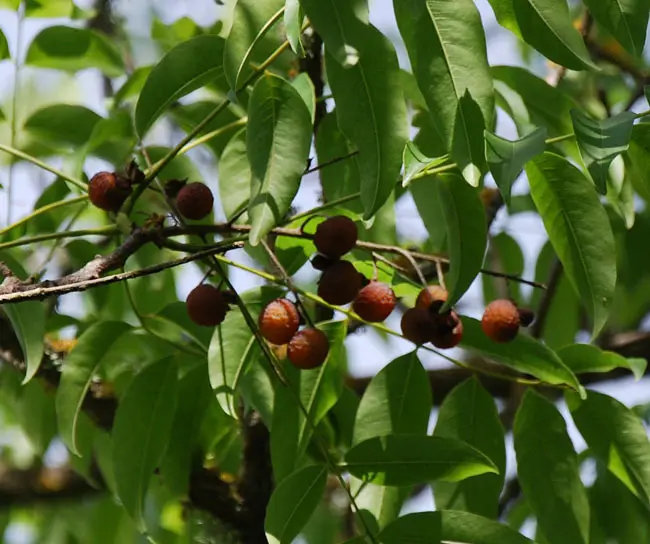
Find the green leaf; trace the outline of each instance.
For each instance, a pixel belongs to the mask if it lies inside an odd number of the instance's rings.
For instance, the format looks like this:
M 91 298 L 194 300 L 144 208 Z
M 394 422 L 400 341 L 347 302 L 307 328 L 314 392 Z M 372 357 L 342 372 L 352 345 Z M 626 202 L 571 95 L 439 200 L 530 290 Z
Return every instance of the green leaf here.
M 26 371 L 23 384 L 29 382 L 40 368 L 44 350 L 45 315 L 46 309 L 42 302 L 35 301 L 27 301 L 15 304 L 7 304 L 3 305 L 3 309 L 10 321 L 20 345 L 26 364 Z
M 398 60 L 392 43 L 375 27 L 368 24 L 367 9 L 363 3 L 352 4 L 346 0 L 303 0 L 301 4 L 311 22 L 322 37 L 325 43 L 327 76 L 336 104 L 336 113 L 340 130 L 359 153 L 356 158 L 359 167 L 361 199 L 365 220 L 370 219 L 386 202 L 394 189 L 399 177 L 402 151 L 408 137 L 407 112 L 402 90 L 400 86 Z
M 426 434 L 432 405 L 431 391 L 427 375 L 415 352 L 411 352 L 395 359 L 377 373 L 370 382 L 359 404 L 354 427 L 353 445 L 373 437 L 391 434 Z
M 196 324 L 190 319 L 187 310 L 186 305 L 184 301 L 176 301 L 166 305 L 163 309 L 152 314 L 142 316 L 143 323 L 147 326 L 147 330 L 161 338 L 172 341 L 178 344 L 187 344 L 188 337 L 199 348 L 198 353 L 203 352 L 207 352 L 212 334 L 211 328 L 203 327 Z
M 483 135 L 484 129 L 484 121 L 479 106 L 472 98 L 467 89 L 465 95 L 459 99 L 451 147 L 451 157 L 456 163 L 466 181 L 473 187 L 478 187 L 486 167 L 486 159 Z
M 76 148 L 84 146 L 89 140 L 97 123 L 103 118 L 88 108 L 79 105 L 55 104 L 38 110 L 29 116 L 24 125 L 25 129 L 43 138 L 47 138 L 52 144 L 57 145 L 64 143 L 68 146 Z
M 284 23 L 287 38 L 294 53 L 301 58 L 305 56 L 305 51 L 301 39 L 301 29 L 304 16 L 299 0 L 285 0 Z
M 295 472 L 279 484 L 270 498 L 265 517 L 265 528 L 266 536 L 271 544 L 291 544 L 303 528 L 317 507 L 324 493 L 327 480 L 327 470 L 323 467 L 316 465 L 312 465 Z
M 589 532 L 589 507 L 586 491 L 580 479 L 578 460 L 566 428 L 566 423 L 553 404 L 537 393 L 528 389 L 517 412 L 514 424 L 514 445 L 516 453 L 518 473 L 520 484 L 530 506 L 537 518 L 538 527 L 543 533 L 547 540 L 556 544 L 587 544 Z
M 284 0 L 238 0 L 235 7 L 232 26 L 226 42 L 223 54 L 223 63 L 225 75 L 231 90 L 238 91 L 241 84 L 251 72 L 250 66 L 254 49 L 258 47 L 265 35 L 282 14 L 281 10 L 284 6 Z
M 513 4 L 513 0 L 488 0 L 494 12 L 496 18 L 499 24 L 513 33 L 521 40 L 521 34 L 517 22 Z
M 73 4 L 72 0 L 26 0 L 25 15 L 31 18 L 40 18 L 69 17 L 73 8 Z
M 414 176 L 418 175 L 425 170 L 443 163 L 445 159 L 433 159 L 426 156 L 420 151 L 415 143 L 411 141 L 407 142 L 403 152 L 404 175 L 402 181 L 402 186 L 407 188 Z
M 573 109 L 571 113 L 574 131 L 583 160 L 589 171 L 600 193 L 605 195 L 607 188 L 607 182 L 609 166 L 615 157 L 627 150 L 632 131 L 633 123 L 636 117 L 633 112 L 622 112 L 613 117 L 604 120 L 592 119 L 579 110 Z
M 251 192 L 251 172 L 246 149 L 246 129 L 242 129 L 233 136 L 225 147 L 218 163 L 219 190 L 220 200 L 227 219 L 232 219 L 235 215 L 243 210 L 250 200 Z
M 21 0 L 0 0 L 0 7 L 16 11 L 20 5 Z
M 444 215 L 449 251 L 450 266 L 447 281 L 449 295 L 446 306 L 451 306 L 457 302 L 468 289 L 478 274 L 482 266 L 487 242 L 487 228 L 484 208 L 475 189 L 466 184 L 458 174 L 441 174 L 436 178 L 435 182 L 438 189 L 439 199 Z
M 242 377 L 258 349 L 254 335 L 249 328 L 243 315 L 239 310 L 234 309 L 227 313 L 223 323 L 214 331 L 208 354 L 208 360 L 210 383 L 223 410 L 234 418 L 237 416 L 235 395 Z M 267 287 L 253 289 L 240 295 L 252 317 L 256 322 L 264 306 L 272 300 L 282 295 L 281 289 Z
M 616 283 L 616 253 L 613 235 L 608 217 L 592 185 L 577 168 L 560 156 L 547 152 L 528 163 L 526 168 L 532 197 L 543 221 L 550 240 L 574 288 L 578 293 L 593 320 L 593 337 L 597 336 L 607 321 Z
M 113 98 L 114 108 L 120 106 L 124 102 L 135 97 L 139 97 L 140 94 L 153 68 L 154 67 L 150 65 L 137 68 L 130 74 L 128 78 L 116 91 Z
M 544 152 L 546 146 L 545 141 L 547 132 L 544 127 L 540 127 L 532 132 L 515 141 L 509 141 L 485 130 L 485 140 L 487 160 L 490 170 L 506 204 L 510 207 L 511 201 L 511 189 L 514 182 L 521 173 L 526 163 L 538 155 Z
M 471 513 L 451 510 L 441 510 L 433 512 L 423 512 L 408 514 L 401 517 L 379 534 L 379 542 L 383 544 L 400 544 L 415 543 L 461 542 L 465 544 L 533 544 L 532 541 L 507 526 Z
M 416 180 L 410 184 L 410 190 L 419 214 L 429 235 L 429 242 L 432 253 L 445 253 L 447 248 L 447 231 L 446 220 L 442 203 L 441 194 L 437 186 L 437 179 L 435 175 L 430 175 L 423 178 Z
M 650 168 L 650 123 L 637 123 L 633 128 L 628 150 L 624 155 L 626 162 L 626 170 L 629 175 L 635 190 L 643 197 L 646 202 L 650 201 L 650 177 L 646 175 Z
M 136 375 L 125 392 L 117 409 L 112 434 L 112 463 L 116 485 L 116 492 L 123 506 L 141 530 L 144 529 L 144 499 L 150 480 L 164 453 L 171 431 L 176 404 L 178 383 L 176 366 L 171 358 L 167 358 L 151 364 Z
M 315 119 L 316 102 L 315 89 L 310 77 L 306 72 L 302 72 L 290 82 L 299 93 L 306 105 L 310 115 L 312 126 Z
M 257 81 L 250 98 L 249 107 L 249 119 L 246 134 L 246 146 L 252 174 L 251 189 L 251 198 L 248 211 L 251 221 L 250 244 L 256 247 L 270 230 L 283 220 L 298 190 L 309 154 L 312 128 L 310 115 L 305 103 L 296 89 L 284 79 L 267 73 Z
M 494 399 L 481 385 L 477 378 L 473 377 L 454 388 L 444 401 L 440 408 L 436 425 L 433 435 L 444 438 L 455 438 L 463 441 L 480 451 L 490 458 L 498 469 L 499 474 L 487 474 L 466 479 L 458 483 L 437 482 L 434 486 L 435 500 L 437 509 L 461 510 L 491 518 L 496 518 L 497 514 L 499 498 L 504 482 L 506 466 L 506 455 L 503 429 Z
M 488 65 L 484 30 L 478 10 L 471 0 L 460 0 L 453 2 L 435 2 L 423 0 L 394 0 L 393 5 L 400 33 L 404 40 L 418 85 L 427 103 L 435 127 L 447 147 L 452 146 L 452 140 L 478 142 L 478 137 L 482 138 L 482 126 L 473 124 L 479 117 L 478 113 L 464 120 L 464 107 L 460 105 L 461 98 L 468 92 L 478 105 L 484 120 L 485 128 L 492 130 L 495 120 L 493 85 Z M 467 149 L 473 149 L 475 145 L 470 145 Z M 472 156 L 465 152 L 464 157 Z
M 482 330 L 480 322 L 470 317 L 462 316 L 462 320 L 464 332 L 461 346 L 523 373 L 532 375 L 550 384 L 567 384 L 578 391 L 581 387 L 577 378 L 555 353 L 544 344 L 522 333 L 518 334 L 514 340 L 508 343 L 498 344 L 489 339 Z
M 102 364 L 104 355 L 108 353 L 112 344 L 131 328 L 127 323 L 112 321 L 102 321 L 92 325 L 79 336 L 77 343 L 65 360 L 59 386 L 56 395 L 56 408 L 59 433 L 62 440 L 75 455 L 80 455 L 77 440 L 77 430 L 83 402 L 92 380 L 96 376 Z
M 591 60 L 589 53 L 579 32 L 573 25 L 570 12 L 566 0 L 513 0 L 515 15 L 523 38 L 526 42 L 552 61 L 573 70 L 582 70 L 586 68 L 598 70 Z
M 108 39 L 95 31 L 83 28 L 75 28 L 64 26 L 52 26 L 44 29 L 32 40 L 26 56 L 25 64 L 46 68 L 51 68 L 73 72 L 96 67 L 109 77 L 116 77 L 122 75 L 124 67 L 120 53 Z
M 650 504 L 650 444 L 644 424 L 634 412 L 612 397 L 595 391 L 589 391 L 587 399 L 583 401 L 568 399 L 567 403 L 571 411 L 575 423 L 591 451 L 630 491 L 641 499 L 646 505 Z
M 474 476 L 491 472 L 496 473 L 497 469 L 485 455 L 460 440 L 412 434 L 393 434 L 369 439 L 356 445 L 347 452 L 345 458 L 345 468 L 353 475 L 363 480 L 380 485 L 391 486 L 415 485 L 422 482 L 443 479 L 447 481 L 457 481 Z
M 343 387 L 341 371 L 343 347 L 346 330 L 346 321 L 320 323 L 319 328 L 327 335 L 330 345 L 329 353 L 323 365 L 310 371 L 299 371 L 291 366 L 284 369 L 288 384 L 276 388 L 271 437 L 271 455 L 275 479 L 279 483 L 294 470 L 300 463 L 315 429 L 327 413 L 337 402 Z M 307 414 L 307 419 L 298 404 L 298 399 Z
M 585 344 L 574 344 L 563 347 L 556 353 L 575 374 L 591 372 L 609 372 L 617 368 L 625 368 L 630 370 L 638 382 L 643 376 L 647 367 L 647 360 L 640 358 L 626 358 L 614 352 L 602 350 L 596 346 Z
M 637 57 L 642 57 L 646 36 L 650 6 L 649 0 L 585 0 L 584 3 L 598 23 L 616 38 L 616 39 L 628 52 Z
M 222 64 L 214 59 L 221 59 L 224 48 L 224 40 L 217 35 L 205 34 L 181 43 L 167 53 L 150 72 L 140 94 L 135 110 L 135 125 L 138 135 L 142 138 L 155 122 L 169 106 L 180 98 L 202 87 L 208 83 L 222 76 L 223 70 Z
M 7 40 L 1 29 L 0 31 L 0 60 L 10 58 L 11 54 Z

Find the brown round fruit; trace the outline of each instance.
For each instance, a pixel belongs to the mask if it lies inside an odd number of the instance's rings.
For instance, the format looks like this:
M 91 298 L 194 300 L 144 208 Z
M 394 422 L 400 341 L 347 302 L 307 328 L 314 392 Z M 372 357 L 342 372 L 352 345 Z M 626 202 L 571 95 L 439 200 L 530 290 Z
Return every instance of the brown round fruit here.
M 318 295 L 330 304 L 339 305 L 347 304 L 353 301 L 362 287 L 363 277 L 349 261 L 339 261 L 329 267 L 322 273 L 318 286 Z
M 113 173 L 103 171 L 94 175 L 89 182 L 88 191 L 89 199 L 93 205 L 103 210 L 117 212 L 131 193 L 132 192 L 131 185 L 127 180 Z
M 370 322 L 383 322 L 392 312 L 396 304 L 396 297 L 394 292 L 389 285 L 376 281 L 372 281 L 360 290 L 353 302 L 353 310 L 364 320 Z
M 435 324 L 428 310 L 416 307 L 408 310 L 403 314 L 401 321 L 401 328 L 403 336 L 407 339 L 419 345 L 430 341 L 435 333 Z
M 325 256 L 332 258 L 338 258 L 347 253 L 355 247 L 358 237 L 358 230 L 356 224 L 352 220 L 345 216 L 333 216 L 320 223 L 317 228 L 314 237 L 314 243 L 318 251 Z
M 489 338 L 498 343 L 506 343 L 512 341 L 517 335 L 520 325 L 520 317 L 518 309 L 514 303 L 506 299 L 497 299 L 489 304 L 486 308 L 481 321 L 481 325 L 484 332 Z
M 186 306 L 189 317 L 195 323 L 202 326 L 216 326 L 224 321 L 228 309 L 228 305 L 222 294 L 216 287 L 206 284 L 202 284 L 193 289 L 189 294 L 186 300 Z
M 326 359 L 329 351 L 329 342 L 326 335 L 320 330 L 315 328 L 305 328 L 294 335 L 288 344 L 287 353 L 288 358 L 294 366 L 300 369 L 312 369 L 321 366 Z
M 449 349 L 458 345 L 462 339 L 463 333 L 463 325 L 458 315 L 453 311 L 446 317 L 441 319 L 436 322 L 435 331 L 431 339 L 431 343 L 436 347 L 442 349 Z
M 294 304 L 289 300 L 282 298 L 278 298 L 266 305 L 259 317 L 259 326 L 261 334 L 270 342 L 277 345 L 287 344 L 298 330 L 300 323 L 300 316 Z
M 214 200 L 211 190 L 205 184 L 198 182 L 194 182 L 184 186 L 178 193 L 176 199 L 178 210 L 183 217 L 193 220 L 199 220 L 204 218 L 212 211 Z
M 424 289 L 421 290 L 417 297 L 415 306 L 419 308 L 430 309 L 433 303 L 438 302 L 436 312 L 443 305 L 439 303 L 445 303 L 448 297 L 448 293 L 445 289 L 438 285 L 431 285 Z

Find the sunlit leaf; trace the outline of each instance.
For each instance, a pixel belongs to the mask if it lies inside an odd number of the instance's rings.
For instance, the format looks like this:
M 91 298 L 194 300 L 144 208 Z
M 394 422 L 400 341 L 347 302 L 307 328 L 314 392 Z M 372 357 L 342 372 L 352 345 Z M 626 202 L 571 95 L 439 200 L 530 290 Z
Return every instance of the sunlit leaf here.
M 452 159 L 456 163 L 464 178 L 472 187 L 478 187 L 486 166 L 485 146 L 483 137 L 484 121 L 480 108 L 467 89 L 465 93 L 459 100 L 456 115 L 450 153 Z
M 636 380 L 640 380 L 644 375 L 647 365 L 647 360 L 640 358 L 626 358 L 614 352 L 602 350 L 596 346 L 587 344 L 574 344 L 563 347 L 556 353 L 575 374 L 591 372 L 609 372 L 617 368 L 625 368 L 630 370 L 633 374 Z
M 646 0 L 585 0 L 584 2 L 590 13 L 603 28 L 607 29 L 626 50 L 636 57 L 641 57 L 644 47 L 650 10 L 650 2 Z
M 40 109 L 33 113 L 24 123 L 24 128 L 40 137 L 45 138 L 54 145 L 62 143 L 72 147 L 80 147 L 85 145 L 89 140 L 95 126 L 103 118 L 95 112 L 82 106 L 63 104 L 57 104 Z
M 284 24 L 288 40 L 294 53 L 300 57 L 304 57 L 305 51 L 301 39 L 301 28 L 304 15 L 299 0 L 285 0 Z

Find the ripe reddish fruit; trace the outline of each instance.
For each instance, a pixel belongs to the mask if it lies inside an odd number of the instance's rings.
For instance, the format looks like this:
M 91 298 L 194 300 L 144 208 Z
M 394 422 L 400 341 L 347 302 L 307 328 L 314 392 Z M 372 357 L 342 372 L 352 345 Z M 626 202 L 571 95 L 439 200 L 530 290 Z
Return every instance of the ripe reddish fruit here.
M 318 286 L 318 295 L 330 304 L 341 305 L 347 304 L 353 301 L 362 287 L 363 277 L 349 261 L 339 261 L 326 269 L 322 274 Z
M 94 206 L 107 211 L 117 212 L 128 197 L 132 191 L 129 181 L 114 173 L 102 171 L 94 175 L 89 182 L 88 191 L 89 199 Z
M 322 365 L 327 357 L 329 350 L 329 342 L 326 335 L 320 330 L 315 328 L 305 328 L 294 335 L 288 344 L 287 353 L 288 358 L 294 366 L 300 369 L 310 369 L 318 367 Z
M 422 289 L 418 295 L 415 306 L 419 308 L 427 309 L 431 309 L 431 307 L 434 302 L 438 303 L 435 308 L 435 312 L 438 312 L 443 303 L 448 299 L 448 293 L 445 289 L 438 285 L 429 285 L 426 289 Z
M 282 298 L 278 298 L 269 303 L 263 310 L 259 317 L 259 326 L 261 334 L 270 342 L 277 345 L 287 344 L 298 330 L 300 323 L 300 316 L 294 304 L 289 300 Z
M 228 309 L 228 305 L 222 294 L 216 287 L 206 284 L 202 284 L 193 289 L 189 294 L 186 300 L 186 306 L 189 317 L 195 323 L 202 326 L 216 326 L 224 321 Z
M 463 331 L 463 324 L 459 317 L 455 312 L 451 311 L 449 315 L 436 320 L 434 318 L 435 326 L 435 331 L 431 339 L 432 344 L 436 347 L 442 349 L 449 349 L 458 345 L 462 339 Z
M 489 304 L 486 308 L 481 321 L 482 329 L 489 338 L 498 343 L 504 343 L 512 341 L 516 336 L 518 332 L 520 324 L 520 318 L 519 311 L 515 304 L 509 300 L 505 299 L 497 299 Z
M 423 344 L 430 341 L 435 333 L 435 324 L 428 310 L 421 308 L 415 307 L 406 311 L 403 315 L 401 321 L 401 329 L 404 337 L 418 345 Z
M 314 243 L 318 251 L 325 256 L 332 258 L 338 258 L 345 254 L 355 247 L 358 237 L 358 230 L 356 224 L 352 220 L 345 216 L 333 216 L 318 225 L 314 237 Z
M 395 293 L 389 285 L 376 281 L 372 281 L 361 289 L 354 300 L 353 307 L 354 311 L 364 320 L 370 322 L 382 322 L 390 315 L 394 308 L 396 303 Z
M 178 193 L 176 199 L 176 203 L 179 211 L 182 216 L 188 219 L 195 220 L 199 220 L 204 218 L 212 211 L 214 199 L 211 190 L 205 184 L 198 182 L 194 182 L 184 186 Z

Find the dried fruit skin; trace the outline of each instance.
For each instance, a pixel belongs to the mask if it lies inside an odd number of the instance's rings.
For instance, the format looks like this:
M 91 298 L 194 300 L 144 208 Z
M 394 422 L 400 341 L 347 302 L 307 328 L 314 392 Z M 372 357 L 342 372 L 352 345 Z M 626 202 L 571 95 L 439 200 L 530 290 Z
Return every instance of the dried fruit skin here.
M 228 310 L 228 306 L 222 294 L 216 287 L 206 284 L 202 284 L 193 289 L 189 294 L 186 300 L 186 306 L 189 317 L 195 323 L 202 326 L 216 326 L 223 322 Z
M 300 323 L 300 316 L 294 304 L 289 300 L 282 298 L 278 298 L 269 303 L 263 310 L 259 317 L 259 326 L 261 334 L 270 342 L 277 345 L 287 344 L 298 330 Z
M 446 302 L 449 293 L 443 288 L 438 285 L 429 285 L 426 289 L 422 289 L 418 295 L 415 306 L 419 308 L 429 309 L 434 302 Z
M 430 341 L 435 333 L 435 324 L 429 313 L 426 309 L 414 307 L 406 311 L 403 315 L 401 321 L 401 328 L 403 336 L 407 339 L 419 345 Z
M 514 303 L 506 299 L 497 299 L 489 304 L 486 308 L 481 321 L 481 325 L 484 332 L 489 338 L 498 343 L 506 343 L 512 341 L 517 335 L 520 324 L 519 310 Z
M 332 258 L 338 258 L 347 253 L 355 247 L 358 237 L 358 230 L 356 224 L 350 218 L 343 216 L 333 216 L 318 225 L 314 237 L 314 243 L 318 251 L 325 256 Z
M 214 199 L 211 190 L 205 184 L 198 182 L 194 182 L 184 186 L 178 193 L 176 199 L 176 204 L 181 215 L 187 219 L 196 220 L 202 219 L 209 215 L 213 208 Z
M 449 349 L 458 345 L 462 339 L 463 333 L 463 325 L 458 315 L 453 311 L 445 318 L 438 320 L 433 319 L 436 324 L 435 331 L 430 342 L 436 347 L 442 349 Z
M 329 342 L 326 335 L 320 330 L 315 328 L 305 328 L 295 334 L 288 344 L 287 353 L 288 358 L 293 365 L 300 369 L 312 369 L 321 366 L 326 359 L 329 351 Z
M 93 176 L 89 182 L 88 191 L 89 199 L 94 206 L 107 211 L 117 212 L 128 197 L 132 191 L 130 183 L 125 179 L 111 172 L 99 172 Z
M 339 261 L 327 268 L 321 276 L 318 286 L 318 295 L 330 304 L 339 305 L 347 304 L 353 301 L 359 292 L 362 286 L 363 277 L 349 261 Z
M 396 297 L 391 287 L 384 283 L 376 281 L 372 281 L 361 289 L 354 300 L 353 307 L 354 311 L 364 320 L 370 322 L 383 322 L 392 312 L 396 303 Z

